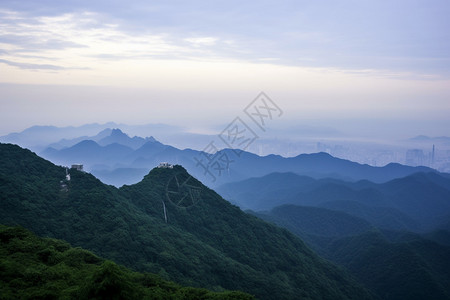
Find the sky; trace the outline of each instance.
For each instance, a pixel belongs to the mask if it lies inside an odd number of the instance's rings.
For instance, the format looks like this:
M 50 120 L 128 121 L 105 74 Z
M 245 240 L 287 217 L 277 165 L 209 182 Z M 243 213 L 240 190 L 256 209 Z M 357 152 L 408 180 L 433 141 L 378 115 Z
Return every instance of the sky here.
M 296 127 L 329 128 L 357 137 L 383 137 L 404 138 L 422 134 L 434 136 L 450 134 L 450 2 L 445 0 L 393 0 L 243 1 L 144 1 L 24 0 L 18 1 L 0 0 L 0 135 L 20 131 L 32 125 L 75 126 L 94 122 L 101 123 L 112 122 L 132 124 L 162 123 L 181 126 L 192 132 L 211 133 L 225 126 L 236 117 L 245 117 L 244 110 L 262 90 L 284 113 L 273 120 L 274 133 L 284 129 L 294 136 Z

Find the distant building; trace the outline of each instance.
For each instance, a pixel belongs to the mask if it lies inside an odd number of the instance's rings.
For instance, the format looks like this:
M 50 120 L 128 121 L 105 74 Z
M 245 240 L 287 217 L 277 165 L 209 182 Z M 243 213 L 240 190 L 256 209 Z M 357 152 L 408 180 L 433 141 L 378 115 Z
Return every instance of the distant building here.
M 71 169 L 74 169 L 79 171 L 83 171 L 83 165 L 81 164 L 72 164 Z
M 422 150 L 418 149 L 409 149 L 411 150 L 407 150 L 406 155 L 405 164 L 411 166 L 423 166 L 425 162 L 425 156 Z
M 434 143 L 432 147 L 431 162 L 431 166 L 433 167 L 435 163 L 435 146 Z
M 158 168 L 168 168 L 172 169 L 173 167 L 173 165 L 168 163 L 169 162 L 161 162 L 158 166 Z

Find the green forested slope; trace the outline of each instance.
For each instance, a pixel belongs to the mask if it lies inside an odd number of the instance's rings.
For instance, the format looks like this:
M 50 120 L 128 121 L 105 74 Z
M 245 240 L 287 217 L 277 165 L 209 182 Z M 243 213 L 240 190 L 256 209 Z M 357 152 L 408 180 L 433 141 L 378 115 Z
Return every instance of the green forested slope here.
M 87 251 L 80 248 L 73 248 L 64 241 L 46 238 L 39 238 L 21 227 L 7 227 L 0 224 L 0 291 L 1 299 L 162 299 L 253 299 L 252 296 L 239 292 L 227 292 L 215 293 L 204 289 L 185 287 L 166 281 L 155 275 L 133 272 L 110 261 L 104 260 Z
M 331 211 L 320 208 L 286 205 L 275 208 L 269 212 L 255 214 L 267 220 L 283 226 L 303 239 L 320 254 L 348 270 L 362 283 L 382 299 L 390 300 L 417 299 L 450 299 L 450 247 L 446 246 L 446 235 L 431 234 L 430 238 L 436 238 L 436 243 L 418 234 L 409 232 L 380 230 L 371 226 L 365 221 L 340 212 Z
M 329 244 L 326 250 L 330 259 L 344 266 L 366 285 L 383 299 L 409 300 L 416 299 L 450 299 L 450 248 L 419 237 L 405 241 L 390 241 L 377 231 L 372 231 L 359 235 L 340 239 Z
M 216 290 L 240 290 L 253 294 L 262 299 L 371 299 L 370 295 L 345 273 L 316 255 L 299 239 L 285 230 L 266 223 L 243 212 L 194 179 L 189 179 L 189 183 L 195 187 L 198 193 L 194 198 L 193 205 L 181 201 L 186 192 L 186 187 L 177 190 L 176 179 L 183 183 L 190 177 L 182 167 L 171 169 L 154 169 L 138 184 L 117 189 L 103 184 L 90 174 L 70 170 L 71 178 L 66 187 L 60 185 L 65 176 L 65 170 L 44 160 L 27 150 L 11 145 L 0 144 L 0 222 L 9 225 L 22 225 L 40 235 L 63 239 L 75 246 L 81 246 L 97 254 L 136 270 L 157 273 L 163 277 L 184 284 Z M 167 223 L 164 217 L 163 202 L 166 207 Z

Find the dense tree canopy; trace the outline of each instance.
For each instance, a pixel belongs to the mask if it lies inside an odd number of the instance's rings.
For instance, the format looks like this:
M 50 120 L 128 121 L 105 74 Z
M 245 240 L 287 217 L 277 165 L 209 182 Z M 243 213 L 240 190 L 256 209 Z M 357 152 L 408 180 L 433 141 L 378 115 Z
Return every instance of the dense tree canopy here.
M 286 230 L 276 227 L 243 212 L 194 179 L 180 166 L 170 169 L 154 169 L 138 184 L 117 189 L 103 184 L 92 175 L 70 169 L 71 181 L 65 181 L 65 169 L 54 165 L 17 146 L 0 144 L 0 222 L 9 225 L 21 225 L 42 236 L 64 239 L 74 246 L 79 246 L 138 271 L 151 272 L 184 285 L 207 288 L 217 291 L 230 290 L 242 290 L 263 299 L 371 299 L 369 293 L 339 268 L 320 258 L 299 239 Z M 187 181 L 192 186 L 198 188 L 193 205 L 186 205 L 179 202 L 189 190 L 183 183 Z M 116 272 L 105 265 L 105 272 Z M 164 205 L 166 209 L 167 223 L 164 214 Z
M 48 238 L 39 238 L 21 227 L 7 227 L 0 224 L 0 238 L 1 242 L 0 253 L 0 293 L 2 299 L 159 299 L 163 300 L 170 299 L 254 299 L 250 295 L 239 292 L 213 292 L 203 289 L 186 287 L 164 280 L 156 275 L 145 273 L 137 273 L 118 265 L 111 261 L 102 259 L 90 252 L 79 248 L 72 248 L 67 242 Z

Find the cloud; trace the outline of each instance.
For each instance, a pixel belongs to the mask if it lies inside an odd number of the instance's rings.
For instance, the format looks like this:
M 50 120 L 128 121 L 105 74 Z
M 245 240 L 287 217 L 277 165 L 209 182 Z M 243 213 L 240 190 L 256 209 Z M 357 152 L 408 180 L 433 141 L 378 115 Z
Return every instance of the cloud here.
M 183 39 L 186 41 L 190 43 L 195 47 L 207 46 L 211 46 L 215 45 L 218 40 L 218 38 L 210 37 L 198 37 L 194 38 L 189 38 Z
M 51 122 L 72 111 L 73 122 L 96 121 L 100 118 L 139 122 L 151 119 L 195 123 L 197 119 L 229 122 L 244 101 L 253 99 L 255 91 L 265 90 L 278 101 L 292 122 L 311 119 L 383 117 L 396 119 L 400 117 L 448 120 L 449 83 L 443 79 L 450 79 L 450 14 L 448 1 L 435 0 L 431 6 L 424 1 L 307 1 L 275 0 L 247 1 L 182 1 L 178 0 L 150 1 L 28 0 L 0 0 L 0 81 L 9 86 L 0 93 L 0 101 L 15 106 L 18 116 L 24 109 L 23 122 Z M 18 122 L 11 115 L 11 109 L 2 109 L 0 121 Z
M 23 69 L 34 70 L 61 70 L 66 69 L 63 67 L 54 65 L 46 64 L 41 64 L 23 63 L 15 62 L 2 59 L 0 59 L 0 63 L 4 63 L 5 64 Z
M 53 37 L 43 38 L 39 37 L 39 35 L 27 35 L 23 34 L 19 35 L 13 34 L 5 34 L 0 37 L 0 44 L 4 44 L 13 46 L 16 53 L 21 52 L 36 52 L 46 50 L 64 50 L 72 48 L 84 48 L 88 46 L 66 40 L 62 37 L 58 38 L 51 38 Z
M 233 0 L 223 2 L 205 3 L 201 1 L 167 1 L 149 4 L 145 1 L 135 1 L 131 4 L 123 1 L 104 1 L 70 0 L 61 2 L 49 0 L 38 3 L 28 0 L 18 2 L 5 0 L 0 5 L 0 46 L 13 56 L 4 58 L 15 62 L 15 55 L 31 52 L 36 56 L 46 56 L 60 58 L 77 65 L 86 58 L 109 61 L 114 60 L 141 60 L 156 59 L 191 60 L 228 59 L 259 63 L 275 57 L 270 63 L 280 65 L 350 70 L 367 69 L 388 70 L 388 73 L 405 72 L 431 75 L 437 77 L 450 77 L 450 35 L 446 29 L 450 25 L 447 17 L 450 7 L 445 1 L 437 0 L 433 6 L 402 0 L 395 4 L 387 2 L 345 2 L 340 4 L 330 0 L 311 3 L 307 1 L 274 1 L 244 2 Z
M 218 39 L 211 37 L 207 37 L 186 39 L 163 33 L 153 33 L 145 31 L 134 32 L 130 33 L 123 29 L 117 24 L 98 22 L 105 17 L 94 12 L 70 13 L 54 16 L 39 16 L 28 18 L 19 12 L 1 11 L 0 15 L 8 21 L 0 25 L 0 45 L 7 49 L 9 55 L 13 57 L 23 53 L 32 53 L 36 56 L 44 57 L 47 52 L 55 53 L 50 57 L 65 57 L 67 61 L 70 54 L 75 54 L 73 58 L 88 57 L 94 57 L 98 59 L 140 59 L 162 57 L 176 59 L 195 57 L 208 56 L 212 49 L 205 51 L 201 47 L 206 46 L 214 46 Z
M 49 64 L 44 64 L 26 63 L 16 62 L 3 59 L 0 59 L 0 63 L 2 63 L 22 69 L 29 70 L 50 70 L 57 71 L 61 70 L 78 69 L 87 70 L 90 68 L 70 68 Z

